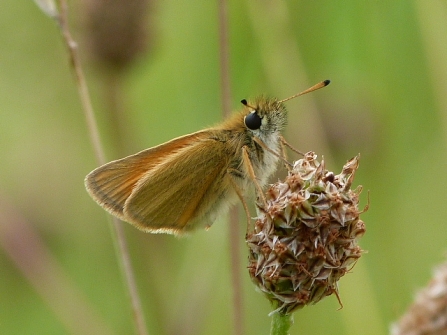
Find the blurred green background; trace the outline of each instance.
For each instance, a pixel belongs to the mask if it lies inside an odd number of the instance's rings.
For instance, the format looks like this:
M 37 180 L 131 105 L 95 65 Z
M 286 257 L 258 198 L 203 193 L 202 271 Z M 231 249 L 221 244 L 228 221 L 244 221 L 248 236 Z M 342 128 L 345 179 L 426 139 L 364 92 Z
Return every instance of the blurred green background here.
M 326 159 L 328 168 L 338 173 L 345 161 L 360 152 L 362 161 L 354 183 L 370 191 L 370 210 L 362 216 L 368 231 L 359 244 L 368 251 L 349 274 L 340 280 L 340 292 L 344 307 L 341 311 L 335 296 L 296 312 L 291 334 L 387 334 L 391 323 L 404 312 L 418 288 L 428 283 L 433 267 L 444 260 L 447 236 L 446 176 L 447 82 L 447 4 L 443 1 L 247 1 L 229 1 L 232 108 L 240 108 L 239 100 L 266 93 L 283 99 L 326 78 L 333 82 L 325 89 L 286 103 L 291 114 L 285 137 L 301 151 L 313 150 Z M 83 186 L 84 175 L 97 166 L 66 52 L 57 27 L 32 1 L 3 0 L 0 16 L 0 163 L 0 334 L 133 334 L 132 317 L 115 254 L 106 213 L 90 199 Z M 88 54 L 83 7 L 73 0 L 71 10 L 72 31 L 80 48 L 108 160 L 118 158 L 216 123 L 222 118 L 221 107 L 217 2 L 161 1 L 151 6 L 147 26 L 150 34 L 148 51 L 124 74 L 121 88 L 125 113 L 120 116 L 120 139 L 108 113 L 109 79 Z M 230 334 L 232 325 L 228 222 L 224 216 L 208 231 L 200 231 L 187 238 L 145 234 L 123 223 L 150 334 Z M 241 265 L 244 276 L 244 325 L 246 334 L 269 334 L 269 302 L 253 288 L 245 268 L 247 255 L 244 243 L 245 220 L 241 215 L 240 245 L 243 251 Z M 367 201 L 367 192 L 362 193 L 362 207 Z

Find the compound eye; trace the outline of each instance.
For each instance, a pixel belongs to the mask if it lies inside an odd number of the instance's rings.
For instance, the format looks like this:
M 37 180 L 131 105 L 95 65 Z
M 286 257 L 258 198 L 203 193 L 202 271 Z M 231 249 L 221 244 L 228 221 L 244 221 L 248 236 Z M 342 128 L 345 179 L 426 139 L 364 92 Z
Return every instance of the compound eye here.
M 256 130 L 260 128 L 262 123 L 262 119 L 261 118 L 257 113 L 258 112 L 254 111 L 245 117 L 244 122 L 247 127 L 248 128 L 252 130 Z

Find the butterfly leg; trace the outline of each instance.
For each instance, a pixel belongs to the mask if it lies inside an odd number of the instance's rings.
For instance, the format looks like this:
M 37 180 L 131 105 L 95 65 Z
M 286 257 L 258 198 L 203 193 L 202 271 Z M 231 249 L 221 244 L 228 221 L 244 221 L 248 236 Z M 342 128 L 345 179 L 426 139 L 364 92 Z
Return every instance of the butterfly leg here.
M 286 168 L 290 171 L 292 167 L 292 165 L 291 163 L 287 161 L 287 159 L 282 141 L 281 142 L 282 153 L 281 154 L 276 152 L 268 147 L 262 140 L 256 137 L 253 137 L 253 140 L 265 150 L 268 151 L 280 159 L 284 164 Z
M 296 153 L 302 156 L 306 155 L 300 151 L 296 149 L 290 144 L 286 141 L 284 137 L 280 135 L 280 139 L 281 143 L 284 147 L 284 145 L 286 146 Z
M 236 193 L 240 200 L 243 206 L 246 215 L 247 221 L 247 232 L 249 231 L 251 224 L 251 216 L 249 211 L 248 206 L 244 198 L 242 190 L 240 188 L 235 181 L 233 175 L 235 172 L 239 173 L 239 171 L 232 169 L 228 169 L 227 171 L 229 176 L 229 180 Z
M 267 208 L 267 203 L 262 189 L 256 178 L 256 176 L 250 159 L 248 153 L 247 148 L 245 145 L 243 148 L 242 146 L 242 151 L 243 163 L 250 178 L 253 182 L 254 183 L 257 190 L 258 195 L 261 199 L 262 203 L 264 206 L 264 208 Z

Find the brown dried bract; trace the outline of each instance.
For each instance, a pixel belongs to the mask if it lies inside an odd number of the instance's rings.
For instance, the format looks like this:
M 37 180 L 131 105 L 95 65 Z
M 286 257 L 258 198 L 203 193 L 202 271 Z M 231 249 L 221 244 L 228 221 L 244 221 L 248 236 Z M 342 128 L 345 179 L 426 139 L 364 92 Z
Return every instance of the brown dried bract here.
M 337 281 L 352 268 L 363 252 L 357 244 L 358 240 L 365 232 L 365 224 L 359 217 L 362 212 L 357 209 L 361 186 L 354 190 L 350 188 L 358 166 L 359 156 L 354 157 L 345 164 L 339 176 L 325 170 L 324 160 L 320 163 L 316 160 L 317 156 L 312 152 L 308 152 L 303 159 L 297 161 L 286 179 L 271 186 L 266 193 L 267 208 L 260 210 L 254 228 L 247 236 L 247 243 L 250 249 L 248 266 L 250 275 L 256 284 L 278 308 L 274 311 L 286 314 L 290 313 L 309 304 L 313 304 L 334 293 L 338 297 Z

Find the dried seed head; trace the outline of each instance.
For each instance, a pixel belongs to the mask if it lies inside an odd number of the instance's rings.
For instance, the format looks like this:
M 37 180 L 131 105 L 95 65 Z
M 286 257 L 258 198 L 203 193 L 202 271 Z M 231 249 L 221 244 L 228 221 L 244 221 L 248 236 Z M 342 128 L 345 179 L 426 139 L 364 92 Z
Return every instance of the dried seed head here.
M 392 326 L 391 335 L 441 335 L 447 333 L 447 261 L 436 268 L 434 274 L 428 285 L 417 294 L 413 303 L 399 321 Z
M 352 268 L 363 252 L 357 244 L 358 239 L 365 233 L 365 224 L 359 217 L 358 203 L 361 187 L 354 190 L 350 188 L 358 165 L 359 155 L 346 163 L 339 175 L 326 171 L 324 161 L 320 163 L 316 160 L 317 156 L 312 152 L 308 152 L 304 158 L 297 161 L 286 179 L 271 186 L 266 193 L 267 207 L 260 210 L 253 230 L 247 234 L 247 242 L 249 249 L 249 272 L 252 279 L 260 289 L 264 292 L 280 313 L 288 314 L 309 304 L 315 304 L 323 298 L 335 293 L 338 299 L 338 290 L 337 281 Z
M 140 56 L 145 52 L 150 45 L 151 39 L 148 20 L 150 19 L 149 12 L 153 1 L 147 0 L 83 0 L 84 22 L 85 34 L 88 39 L 89 51 L 96 60 L 112 69 L 119 71 L 129 66 Z

